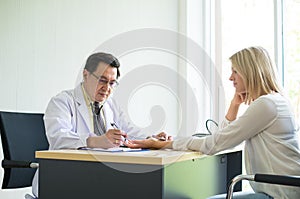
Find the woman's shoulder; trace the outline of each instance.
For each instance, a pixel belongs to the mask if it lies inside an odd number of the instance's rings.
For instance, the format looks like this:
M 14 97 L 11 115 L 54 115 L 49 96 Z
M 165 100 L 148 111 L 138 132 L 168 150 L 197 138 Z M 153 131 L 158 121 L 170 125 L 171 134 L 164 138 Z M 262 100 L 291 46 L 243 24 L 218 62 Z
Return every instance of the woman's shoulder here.
M 278 93 L 273 93 L 269 94 L 263 95 L 256 99 L 255 101 L 260 102 L 269 103 L 273 103 L 278 104 L 276 103 L 281 102 L 282 104 L 282 102 L 287 100 L 282 94 Z
M 254 105 L 266 111 L 276 111 L 277 108 L 281 106 L 286 106 L 288 103 L 287 99 L 281 94 L 279 93 L 271 93 L 273 94 L 269 94 L 261 96 L 254 101 L 253 104 Z

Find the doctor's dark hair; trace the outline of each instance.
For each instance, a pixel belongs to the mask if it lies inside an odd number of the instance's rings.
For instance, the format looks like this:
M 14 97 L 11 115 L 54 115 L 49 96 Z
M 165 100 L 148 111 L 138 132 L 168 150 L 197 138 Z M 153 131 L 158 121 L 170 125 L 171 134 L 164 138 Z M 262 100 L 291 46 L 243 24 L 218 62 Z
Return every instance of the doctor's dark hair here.
M 95 53 L 89 56 L 86 62 L 84 69 L 92 73 L 92 72 L 96 71 L 97 68 L 100 62 L 106 63 L 112 67 L 117 68 L 117 78 L 121 77 L 120 76 L 120 72 L 119 70 L 120 64 L 117 58 L 112 55 L 107 53 L 99 52 L 100 53 Z

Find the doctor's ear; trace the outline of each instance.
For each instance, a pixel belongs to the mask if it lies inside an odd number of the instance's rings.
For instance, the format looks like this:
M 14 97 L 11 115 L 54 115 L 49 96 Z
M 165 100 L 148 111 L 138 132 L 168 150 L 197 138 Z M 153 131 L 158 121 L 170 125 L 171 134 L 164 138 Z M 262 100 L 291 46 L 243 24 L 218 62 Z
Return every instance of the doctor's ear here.
M 85 69 L 83 71 L 83 79 L 86 80 L 89 72 Z

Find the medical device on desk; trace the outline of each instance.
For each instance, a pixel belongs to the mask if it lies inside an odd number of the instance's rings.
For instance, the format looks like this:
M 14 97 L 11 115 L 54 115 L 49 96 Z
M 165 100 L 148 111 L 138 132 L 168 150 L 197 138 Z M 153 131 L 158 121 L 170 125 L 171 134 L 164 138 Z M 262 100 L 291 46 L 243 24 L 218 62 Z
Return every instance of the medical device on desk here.
M 215 121 L 211 119 L 207 119 L 205 123 L 207 131 L 209 132 L 207 133 L 196 133 L 191 136 L 202 137 L 207 136 L 212 134 L 211 130 L 210 129 L 208 124 L 211 122 L 217 127 L 218 127 L 218 123 Z

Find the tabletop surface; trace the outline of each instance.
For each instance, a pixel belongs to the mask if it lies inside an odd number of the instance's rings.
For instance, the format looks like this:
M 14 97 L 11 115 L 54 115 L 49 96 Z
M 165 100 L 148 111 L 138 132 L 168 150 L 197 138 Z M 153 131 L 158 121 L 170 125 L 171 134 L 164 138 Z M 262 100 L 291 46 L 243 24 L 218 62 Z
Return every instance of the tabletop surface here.
M 108 152 L 88 150 L 73 150 L 58 150 L 36 151 L 36 158 L 43 159 L 51 159 L 68 160 L 87 161 L 104 162 L 125 163 L 140 164 L 163 165 L 188 160 L 205 157 L 206 155 L 201 154 L 200 152 L 190 151 L 185 151 L 163 150 L 144 150 L 140 151 L 120 152 Z

